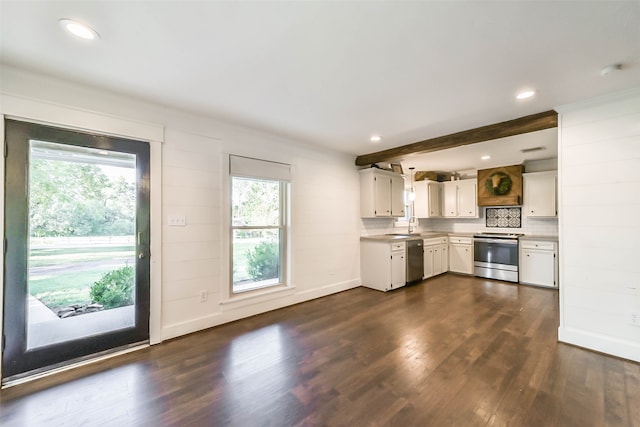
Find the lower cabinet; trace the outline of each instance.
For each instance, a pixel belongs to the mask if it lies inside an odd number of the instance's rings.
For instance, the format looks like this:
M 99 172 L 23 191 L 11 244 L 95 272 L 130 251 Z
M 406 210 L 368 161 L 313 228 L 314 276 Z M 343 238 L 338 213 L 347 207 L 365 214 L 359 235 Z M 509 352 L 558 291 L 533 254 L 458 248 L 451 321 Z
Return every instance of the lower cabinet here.
M 448 271 L 449 260 L 448 259 L 448 237 L 440 237 L 438 238 L 424 239 L 424 279 L 441 274 Z
M 406 249 L 405 241 L 397 242 L 390 242 L 383 240 L 378 241 L 374 240 L 361 240 L 361 277 L 363 286 L 382 291 L 387 291 L 401 287 L 406 284 L 406 263 L 405 259 Z
M 519 243 L 520 247 L 519 262 L 519 283 L 558 288 L 558 271 L 557 242 L 553 241 L 537 240 L 525 240 L 521 239 Z
M 449 271 L 452 272 L 472 275 L 474 272 L 473 241 L 472 237 L 467 237 L 449 236 Z

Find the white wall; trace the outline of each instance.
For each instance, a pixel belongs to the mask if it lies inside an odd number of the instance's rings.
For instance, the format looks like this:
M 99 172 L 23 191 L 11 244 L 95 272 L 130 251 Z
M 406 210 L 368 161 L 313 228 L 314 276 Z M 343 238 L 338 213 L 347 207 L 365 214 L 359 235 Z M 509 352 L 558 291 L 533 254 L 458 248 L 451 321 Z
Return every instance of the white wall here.
M 359 286 L 359 183 L 353 157 L 268 134 L 214 120 L 210 118 L 149 103 L 5 66 L 2 70 L 1 90 L 3 95 L 25 99 L 27 105 L 60 106 L 64 109 L 89 112 L 139 123 L 152 123 L 164 126 L 161 173 L 150 185 L 162 188 L 161 236 L 152 234 L 152 242 L 162 237 L 162 248 L 152 252 L 152 260 L 161 264 L 161 338 L 166 339 L 266 311 Z M 228 153 L 245 155 L 292 164 L 291 207 L 292 214 L 291 237 L 291 289 L 259 297 L 228 301 L 228 234 L 225 221 L 226 173 L 225 160 Z M 186 215 L 187 227 L 167 227 L 167 216 L 174 214 Z M 210 296 L 206 303 L 199 303 L 199 290 L 208 290 Z M 126 135 L 126 130 L 112 132 Z M 56 125 L 56 116 L 49 119 Z M 6 112 L 0 104 L 0 113 Z
M 629 319 L 631 311 L 640 312 L 640 88 L 632 91 L 560 108 L 559 174 L 560 198 L 560 315 L 559 340 L 640 362 L 640 326 L 630 326 Z

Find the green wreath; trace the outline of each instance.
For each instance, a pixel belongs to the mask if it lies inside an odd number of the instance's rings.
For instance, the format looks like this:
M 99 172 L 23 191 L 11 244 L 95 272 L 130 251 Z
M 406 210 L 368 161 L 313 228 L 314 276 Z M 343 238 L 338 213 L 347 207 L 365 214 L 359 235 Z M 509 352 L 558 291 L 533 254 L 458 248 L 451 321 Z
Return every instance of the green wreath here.
M 510 192 L 512 185 L 512 181 L 508 174 L 501 172 L 496 172 L 488 177 L 485 182 L 485 187 L 488 193 L 495 196 L 502 196 L 507 194 Z M 498 181 L 498 185 L 494 187 L 494 180 Z M 500 179 L 493 178 L 495 177 Z

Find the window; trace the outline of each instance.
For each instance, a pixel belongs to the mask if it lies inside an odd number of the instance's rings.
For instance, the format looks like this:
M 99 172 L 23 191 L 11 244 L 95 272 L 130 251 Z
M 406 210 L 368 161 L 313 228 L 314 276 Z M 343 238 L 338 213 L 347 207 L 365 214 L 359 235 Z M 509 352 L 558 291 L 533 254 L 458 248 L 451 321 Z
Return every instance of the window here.
M 411 218 L 413 214 L 413 205 L 409 199 L 409 195 L 410 191 L 406 189 L 403 192 L 404 207 L 405 207 L 404 211 L 405 213 L 403 217 L 397 217 L 394 222 L 394 227 L 407 227 Z
M 287 254 L 288 209 L 289 165 L 235 156 L 230 156 L 231 210 L 231 286 L 233 294 L 286 284 L 285 270 Z

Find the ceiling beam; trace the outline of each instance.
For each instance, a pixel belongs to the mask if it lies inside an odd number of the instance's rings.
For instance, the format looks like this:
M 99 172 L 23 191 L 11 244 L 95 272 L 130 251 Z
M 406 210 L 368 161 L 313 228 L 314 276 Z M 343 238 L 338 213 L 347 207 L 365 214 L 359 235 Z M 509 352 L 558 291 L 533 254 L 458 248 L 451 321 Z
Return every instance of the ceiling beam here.
M 358 156 L 355 162 L 357 166 L 364 166 L 379 162 L 388 161 L 401 158 L 410 154 L 425 153 L 463 146 L 465 145 L 497 139 L 556 127 L 558 123 L 558 116 L 556 111 L 550 110 L 545 112 L 535 114 L 503 122 L 472 129 L 430 139 L 373 153 Z

